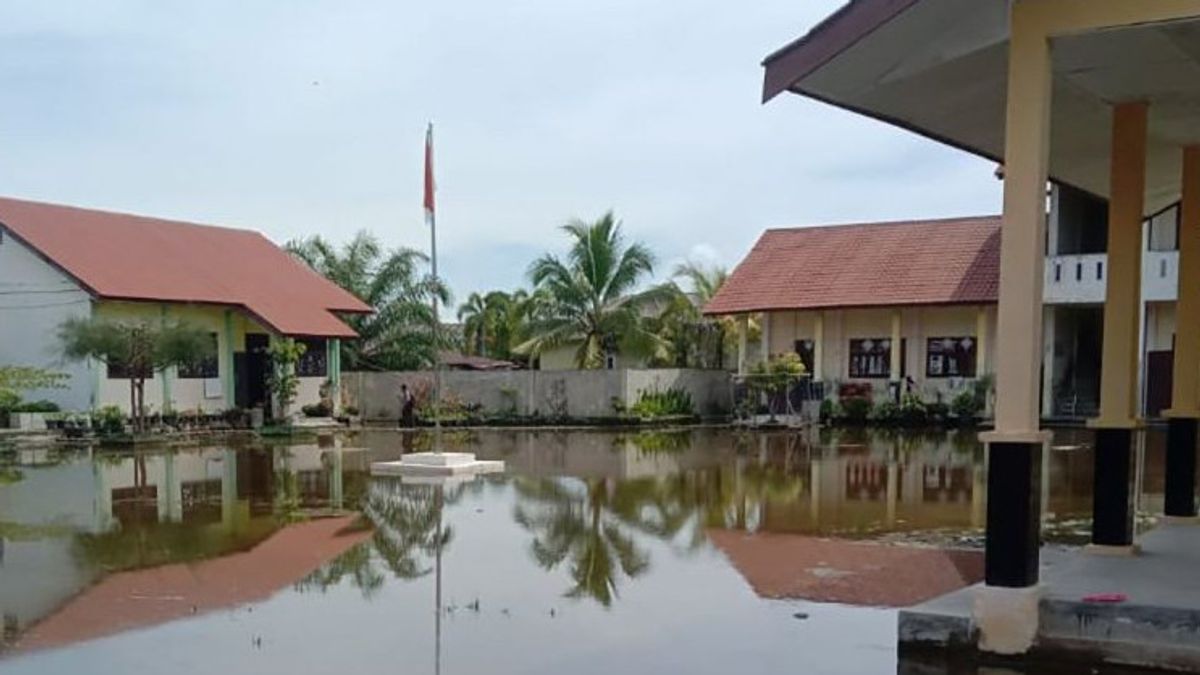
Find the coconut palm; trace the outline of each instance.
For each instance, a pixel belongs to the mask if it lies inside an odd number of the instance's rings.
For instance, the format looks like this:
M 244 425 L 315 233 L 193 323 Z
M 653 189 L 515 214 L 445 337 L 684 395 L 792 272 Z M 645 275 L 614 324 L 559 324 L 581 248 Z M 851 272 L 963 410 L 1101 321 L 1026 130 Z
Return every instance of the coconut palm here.
M 435 295 L 443 305 L 449 302 L 449 292 L 445 286 L 422 274 L 422 268 L 429 262 L 425 254 L 407 247 L 386 251 L 376 237 L 365 231 L 359 231 L 353 239 L 339 248 L 319 236 L 288 242 L 285 249 L 316 271 L 373 307 L 374 314 L 350 316 L 346 320 L 359 335 L 358 340 L 342 342 L 343 367 L 349 370 L 374 369 L 407 370 L 420 368 L 433 363 L 438 348 L 446 345 L 445 331 L 440 332 L 437 346 L 434 339 L 431 303 Z
M 625 244 L 619 221 L 609 212 L 593 223 L 574 220 L 561 227 L 573 240 L 565 260 L 548 253 L 531 264 L 529 275 L 536 292 L 541 292 L 545 304 L 537 308 L 529 327 L 531 336 L 517 347 L 517 352 L 535 356 L 559 346 L 575 347 L 575 364 L 580 368 L 598 368 L 603 366 L 606 354 L 618 348 L 623 353 L 639 355 L 663 354 L 666 348 L 665 342 L 642 325 L 642 315 L 646 308 L 668 297 L 664 286 L 637 293 L 638 285 L 653 272 L 654 256 L 642 243 Z
M 533 308 L 529 294 L 522 289 L 512 293 L 494 291 L 484 294 L 472 293 L 458 309 L 458 317 L 463 326 L 465 349 L 478 355 L 501 359 L 512 359 L 515 340 L 523 339 L 529 311 Z

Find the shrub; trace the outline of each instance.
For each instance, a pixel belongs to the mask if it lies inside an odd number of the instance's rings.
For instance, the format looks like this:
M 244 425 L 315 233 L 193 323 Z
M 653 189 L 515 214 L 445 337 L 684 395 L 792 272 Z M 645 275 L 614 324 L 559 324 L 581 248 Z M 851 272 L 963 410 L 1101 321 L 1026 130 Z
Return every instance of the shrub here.
M 316 404 L 305 405 L 301 407 L 302 412 L 306 417 L 315 418 L 326 417 L 330 416 L 332 412 L 328 404 L 323 401 Z
M 950 415 L 950 409 L 949 405 L 940 401 L 926 403 L 926 410 L 929 421 L 938 422 L 946 420 Z
M 823 399 L 820 405 L 819 419 L 824 422 L 835 420 L 843 416 L 844 412 L 839 404 L 832 399 Z
M 970 421 L 976 419 L 983 410 L 983 401 L 977 394 L 977 392 L 970 390 L 965 390 L 956 395 L 951 404 L 951 408 L 955 416 L 961 421 Z
M 673 387 L 664 391 L 648 390 L 640 392 L 638 401 L 630 408 L 630 412 L 637 417 L 650 418 L 679 415 L 693 415 L 695 409 L 693 399 L 688 391 Z
M 110 405 L 102 407 L 97 410 L 93 413 L 93 425 L 96 431 L 105 435 L 113 435 L 123 433 L 125 428 L 125 416 L 119 407 Z
M 908 426 L 920 426 L 926 424 L 929 418 L 927 405 L 918 395 L 911 393 L 907 393 L 902 396 L 898 411 L 898 421 Z
M 874 410 L 870 412 L 869 418 L 872 422 L 889 425 L 898 423 L 902 420 L 901 413 L 901 406 L 894 401 L 889 399 L 882 402 L 874 407 Z
M 852 423 L 860 424 L 865 422 L 872 417 L 873 409 L 873 405 L 870 399 L 866 398 L 850 398 L 842 401 L 841 406 L 845 420 Z
M 43 400 L 28 402 L 22 402 L 10 409 L 11 412 L 24 413 L 54 413 L 60 411 L 60 406 L 52 401 Z

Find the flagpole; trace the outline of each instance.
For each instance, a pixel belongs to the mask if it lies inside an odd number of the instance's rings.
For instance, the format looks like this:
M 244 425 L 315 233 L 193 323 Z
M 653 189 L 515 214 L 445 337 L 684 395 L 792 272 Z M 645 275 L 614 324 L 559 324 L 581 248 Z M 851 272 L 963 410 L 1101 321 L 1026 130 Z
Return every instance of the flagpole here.
M 435 185 L 433 177 L 433 126 L 431 121 L 428 126 L 426 144 L 426 204 L 425 204 L 431 239 L 431 269 L 433 285 L 431 302 L 432 308 L 431 328 L 434 356 L 434 424 L 434 452 L 440 454 L 442 450 L 441 439 L 441 418 L 442 361 L 440 351 L 440 328 L 438 295 L 439 289 L 436 226 L 436 210 L 434 206 L 434 197 Z

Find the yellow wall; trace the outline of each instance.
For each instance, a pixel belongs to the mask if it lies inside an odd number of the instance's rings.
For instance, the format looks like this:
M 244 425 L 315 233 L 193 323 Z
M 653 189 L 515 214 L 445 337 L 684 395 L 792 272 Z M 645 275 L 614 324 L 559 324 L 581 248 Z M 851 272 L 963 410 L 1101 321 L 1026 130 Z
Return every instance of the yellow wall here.
M 902 308 L 901 313 L 902 336 L 906 341 L 907 374 L 914 378 L 922 394 L 931 399 L 938 394 L 948 395 L 966 383 L 963 378 L 926 378 L 926 341 L 932 337 L 977 337 L 979 306 L 923 306 Z M 849 340 L 854 339 L 891 339 L 893 309 L 879 309 L 824 310 L 824 338 L 822 348 L 823 379 L 827 382 L 857 381 L 875 383 L 882 394 L 887 380 L 850 380 L 849 375 Z M 817 311 L 782 311 L 768 313 L 766 318 L 770 323 L 769 343 L 772 354 L 793 352 L 795 340 L 816 338 Z M 991 356 L 995 327 L 995 308 L 990 306 L 987 310 L 987 334 L 984 344 L 987 362 L 993 363 Z
M 159 412 L 164 410 L 217 412 L 233 407 L 233 401 L 226 398 L 227 384 L 233 373 L 226 336 L 226 306 L 101 301 L 96 304 L 95 315 L 105 319 L 154 322 L 164 320 L 186 321 L 217 334 L 220 385 L 209 391 L 214 396 L 206 396 L 204 379 L 180 379 L 173 368 L 146 380 L 144 395 L 148 412 Z M 101 365 L 98 374 L 97 406 L 115 405 L 129 412 L 129 382 L 123 379 L 109 379 L 105 368 Z M 263 333 L 274 336 L 271 331 L 240 311 L 231 309 L 232 344 L 234 353 L 244 351 L 246 333 Z M 319 388 L 326 378 L 320 377 L 301 377 L 296 402 L 292 405 L 294 412 L 302 406 L 319 402 Z M 169 405 L 164 406 L 164 395 L 169 393 Z

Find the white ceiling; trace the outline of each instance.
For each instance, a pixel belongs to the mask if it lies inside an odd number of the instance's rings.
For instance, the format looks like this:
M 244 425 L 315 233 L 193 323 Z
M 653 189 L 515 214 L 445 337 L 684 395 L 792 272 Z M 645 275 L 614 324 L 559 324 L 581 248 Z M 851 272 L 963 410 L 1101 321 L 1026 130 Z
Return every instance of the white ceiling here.
M 1008 17 L 1006 2 L 963 2 L 959 0 L 924 0 L 854 45 L 799 82 L 792 89 L 912 128 L 916 131 L 995 159 L 1002 157 L 1006 95 Z M 1151 103 L 1150 142 L 1147 165 L 1147 213 L 1153 213 L 1179 200 L 1180 147 L 1189 143 L 1200 143 L 1200 21 L 1148 25 L 1061 37 L 1053 42 L 1054 89 L 1050 171 L 1053 178 L 1105 197 L 1108 191 L 1111 103 L 1144 99 Z

